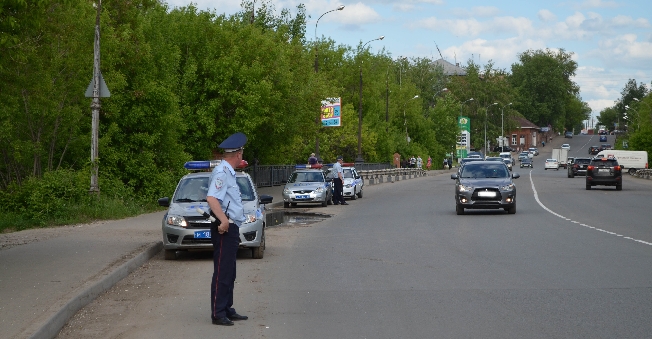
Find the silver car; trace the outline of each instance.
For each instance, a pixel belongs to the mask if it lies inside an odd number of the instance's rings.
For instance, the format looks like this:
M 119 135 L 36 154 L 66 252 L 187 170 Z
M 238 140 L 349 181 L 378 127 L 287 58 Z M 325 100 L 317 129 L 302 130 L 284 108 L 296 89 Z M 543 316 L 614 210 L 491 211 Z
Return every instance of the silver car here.
M 282 192 L 284 208 L 288 208 L 291 206 L 295 206 L 299 203 L 319 203 L 324 207 L 328 204 L 332 204 L 332 195 L 333 193 L 331 185 L 332 179 L 327 179 L 325 173 L 320 169 L 298 169 L 292 173 L 286 182 Z
M 169 208 L 162 221 L 162 231 L 165 256 L 166 260 L 176 259 L 176 252 L 180 250 L 197 250 L 201 249 L 212 250 L 210 222 L 206 217 L 199 213 L 198 208 L 207 213 L 209 209 L 206 200 L 211 172 L 188 173 L 179 181 L 171 201 L 168 197 L 160 198 L 157 204 Z M 252 249 L 252 258 L 259 259 L 264 257 L 265 243 L 265 204 L 272 203 L 273 197 L 266 195 L 259 196 L 250 176 L 246 172 L 236 171 L 236 181 L 240 190 L 246 219 L 239 229 L 240 235 L 239 247 Z
M 343 183 L 343 197 L 348 197 L 354 200 L 358 198 L 363 198 L 363 193 L 364 181 L 355 168 L 356 167 L 350 167 L 342 167 L 344 180 Z M 330 168 L 328 174 L 329 178 L 332 174 L 332 168 Z
M 455 180 L 455 191 L 456 213 L 460 215 L 464 214 L 464 209 L 498 209 L 502 208 L 510 214 L 516 214 L 516 188 L 512 180 L 521 177 L 518 173 L 511 173 L 505 164 L 497 161 L 482 161 L 467 163 L 461 170 L 459 174 L 452 174 L 451 179 Z

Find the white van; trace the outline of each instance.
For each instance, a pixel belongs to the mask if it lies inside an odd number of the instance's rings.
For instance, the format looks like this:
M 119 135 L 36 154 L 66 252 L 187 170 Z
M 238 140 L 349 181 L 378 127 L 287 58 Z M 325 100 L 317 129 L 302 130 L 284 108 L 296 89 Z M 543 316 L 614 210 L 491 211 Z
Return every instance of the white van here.
M 604 150 L 599 152 L 596 156 L 601 158 L 606 157 L 608 158 L 613 157 L 617 159 L 619 165 L 631 175 L 635 173 L 639 169 L 643 169 L 648 168 L 648 156 L 646 151 L 636 151 L 614 150 Z

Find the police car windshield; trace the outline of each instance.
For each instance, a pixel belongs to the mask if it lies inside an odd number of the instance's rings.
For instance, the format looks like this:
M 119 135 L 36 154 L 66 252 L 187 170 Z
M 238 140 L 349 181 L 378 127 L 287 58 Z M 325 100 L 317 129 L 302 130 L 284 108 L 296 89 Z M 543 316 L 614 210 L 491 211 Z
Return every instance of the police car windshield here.
M 209 177 L 192 177 L 184 179 L 180 182 L 174 197 L 174 202 L 182 203 L 185 202 L 206 202 L 206 200 L 208 189 L 208 183 Z M 255 198 L 251 184 L 247 177 L 237 177 L 236 181 L 240 189 L 242 201 L 253 201 Z
M 296 172 L 292 173 L 288 181 L 289 183 L 306 182 L 325 182 L 324 177 L 322 173 L 317 171 L 313 171 L 315 172 Z
M 208 189 L 208 183 L 209 177 L 191 177 L 182 180 L 179 184 L 176 192 L 174 198 L 174 202 L 205 202 L 206 200 Z

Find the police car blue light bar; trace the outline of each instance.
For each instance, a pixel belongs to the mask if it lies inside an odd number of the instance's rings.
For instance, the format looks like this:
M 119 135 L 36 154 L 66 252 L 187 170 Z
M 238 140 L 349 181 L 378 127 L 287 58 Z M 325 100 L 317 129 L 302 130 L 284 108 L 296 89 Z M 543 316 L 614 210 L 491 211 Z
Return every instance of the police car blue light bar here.
M 188 169 L 189 170 L 202 170 L 211 169 L 217 166 L 221 161 L 222 160 L 207 160 L 205 161 L 189 161 L 184 164 L 184 168 Z M 248 162 L 244 160 L 242 160 L 240 164 L 237 168 L 244 168 L 248 166 Z
M 297 169 L 318 169 L 323 167 L 323 165 L 321 164 L 316 164 L 312 165 L 308 164 L 299 164 L 294 167 Z

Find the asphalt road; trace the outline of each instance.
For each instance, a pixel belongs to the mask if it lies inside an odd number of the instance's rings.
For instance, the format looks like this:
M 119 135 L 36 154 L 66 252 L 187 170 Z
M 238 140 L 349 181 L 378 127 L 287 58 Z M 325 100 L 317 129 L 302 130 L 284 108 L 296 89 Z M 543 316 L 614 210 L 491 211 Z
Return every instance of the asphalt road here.
M 350 202 L 350 206 L 329 206 L 318 211 L 332 213 L 332 217 L 314 224 L 270 227 L 267 232 L 267 248 L 264 260 L 251 259 L 248 251 L 239 253 L 235 306 L 238 312 L 251 318 L 232 327 L 211 326 L 209 314 L 209 283 L 212 272 L 211 257 L 205 253 L 187 253 L 176 261 L 165 261 L 160 254 L 77 314 L 63 330 L 58 338 L 202 338 L 206 337 L 253 338 L 647 338 L 652 332 L 652 207 L 652 181 L 625 176 L 622 192 L 612 187 L 596 187 L 586 192 L 583 177 L 567 178 L 566 170 L 544 171 L 543 164 L 554 144 L 571 143 L 571 156 L 586 156 L 588 146 L 600 144 L 595 136 L 576 136 L 572 139 L 555 138 L 535 159 L 534 169 L 513 169 L 521 175 L 517 183 L 517 212 L 467 210 L 463 216 L 455 215 L 453 180 L 446 174 L 365 188 L 365 198 Z

